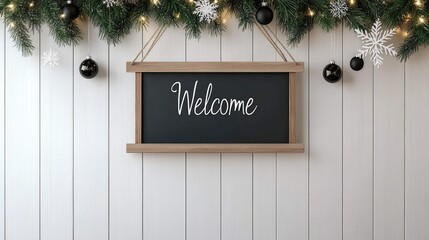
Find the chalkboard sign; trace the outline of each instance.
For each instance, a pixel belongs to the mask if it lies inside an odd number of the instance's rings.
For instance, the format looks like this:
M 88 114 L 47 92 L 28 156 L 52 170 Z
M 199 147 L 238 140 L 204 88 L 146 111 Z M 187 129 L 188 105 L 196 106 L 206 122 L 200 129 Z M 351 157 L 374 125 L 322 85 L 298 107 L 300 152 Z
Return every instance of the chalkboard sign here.
M 136 73 L 136 143 L 127 145 L 127 152 L 303 152 L 303 144 L 295 144 L 295 84 L 296 72 L 303 72 L 303 63 L 160 63 L 152 63 L 127 64 L 127 71 Z
M 144 143 L 289 143 L 289 78 L 288 73 L 143 73 L 143 109 L 143 129 L 142 137 Z

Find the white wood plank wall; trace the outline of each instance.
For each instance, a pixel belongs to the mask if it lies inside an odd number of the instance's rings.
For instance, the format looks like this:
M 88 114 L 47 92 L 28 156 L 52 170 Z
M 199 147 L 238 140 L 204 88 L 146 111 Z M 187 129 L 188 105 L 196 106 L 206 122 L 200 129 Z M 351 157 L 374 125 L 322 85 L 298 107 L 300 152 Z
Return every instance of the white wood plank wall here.
M 151 26 L 143 31 L 134 31 L 118 46 L 109 46 L 99 39 L 97 28 L 80 23 L 84 38 L 78 47 L 58 47 L 50 36 L 46 27 L 31 36 L 36 47 L 33 56 L 24 58 L 14 47 L 4 24 L 0 23 L 0 174 L 0 240 L 124 240 L 384 240 L 429 240 L 429 90 L 428 49 L 423 49 L 404 64 L 388 56 L 380 69 L 373 68 L 367 58 L 363 71 L 355 72 L 350 69 L 349 62 L 359 46 L 359 41 L 353 32 L 342 26 L 329 34 L 316 27 L 298 46 L 290 50 L 297 59 L 305 62 L 305 72 L 298 75 L 297 94 L 297 138 L 307 146 L 303 154 L 194 154 L 188 153 L 166 154 L 125 154 L 125 144 L 133 141 L 134 125 L 134 75 L 125 72 L 125 62 L 131 60 L 158 26 Z M 204 33 L 200 39 L 187 39 L 182 28 L 169 28 L 149 56 L 147 61 L 278 61 L 282 60 L 257 30 L 239 30 L 237 20 L 229 16 L 227 20 L 228 31 L 217 37 Z M 331 59 L 344 68 L 343 80 L 334 84 L 325 83 L 321 75 L 322 69 Z M 91 80 L 81 78 L 77 67 L 89 53 L 100 65 L 99 75 Z M 58 52 L 61 59 L 59 67 L 51 68 L 42 65 L 41 54 L 51 48 Z M 279 38 L 285 40 L 285 36 L 272 25 Z

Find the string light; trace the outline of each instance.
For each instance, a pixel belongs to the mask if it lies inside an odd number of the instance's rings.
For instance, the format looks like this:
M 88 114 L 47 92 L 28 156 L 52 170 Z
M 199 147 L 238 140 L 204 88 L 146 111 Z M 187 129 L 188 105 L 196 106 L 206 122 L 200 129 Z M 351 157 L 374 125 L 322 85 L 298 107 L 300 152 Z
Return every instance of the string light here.
M 8 5 L 7 6 L 10 11 L 14 11 L 15 9 L 15 5 L 12 3 Z
M 422 1 L 420 0 L 415 0 L 414 3 L 415 6 L 417 7 L 421 7 L 422 5 Z
M 147 19 L 143 16 L 142 17 L 141 15 L 140 20 L 143 24 L 146 20 Z
M 14 28 L 15 27 L 15 23 L 13 22 L 12 21 L 9 25 L 9 28 Z
M 159 0 L 152 0 L 152 4 L 154 5 L 158 5 L 159 4 Z
M 404 31 L 403 33 L 403 37 L 405 37 L 405 38 L 409 36 L 407 35 L 409 35 L 407 31 Z
M 180 13 L 178 13 L 175 15 L 176 19 L 179 19 L 180 17 Z
M 425 22 L 425 18 L 422 16 L 418 18 L 419 24 L 424 24 Z
M 350 2 L 349 2 L 352 7 L 355 3 L 355 0 L 350 0 Z
M 64 18 L 66 17 L 64 13 L 60 15 L 61 20 L 62 19 L 66 19 Z
M 411 15 L 409 12 L 405 17 L 405 21 L 407 22 L 411 20 Z
M 225 24 L 226 24 L 227 21 L 226 18 L 222 18 L 222 23 Z
M 34 2 L 30 2 L 29 5 L 30 8 L 34 7 L 35 3 L 34 5 Z
M 310 9 L 308 9 L 308 15 L 312 17 L 315 15 L 314 11 L 313 11 Z
M 188 0 L 188 2 L 192 4 L 194 1 L 195 0 Z
M 214 0 L 214 3 L 217 4 L 218 2 L 218 0 Z

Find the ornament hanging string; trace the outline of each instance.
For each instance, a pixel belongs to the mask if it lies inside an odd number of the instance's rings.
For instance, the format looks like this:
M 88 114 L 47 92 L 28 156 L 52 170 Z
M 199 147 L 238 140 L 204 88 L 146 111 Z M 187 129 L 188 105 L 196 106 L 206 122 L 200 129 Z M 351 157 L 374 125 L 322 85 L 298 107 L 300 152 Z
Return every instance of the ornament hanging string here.
M 283 61 L 287 62 L 287 59 L 284 54 L 282 50 L 278 45 L 277 42 L 280 43 L 281 46 L 286 53 L 290 56 L 294 63 L 296 63 L 295 59 L 293 57 L 290 53 L 277 37 L 271 29 L 267 26 L 263 26 L 258 23 L 255 23 L 255 24 L 263 35 L 273 47 L 283 60 Z M 267 30 L 268 28 L 268 32 Z
M 168 28 L 164 25 L 160 25 L 152 35 L 149 39 L 148 41 L 143 47 L 137 55 L 132 62 L 133 65 L 141 54 L 142 56 L 141 62 L 143 62 L 159 40 L 162 36 L 166 30 Z M 149 44 L 150 44 L 148 51 L 144 55 L 144 51 Z
M 91 57 L 91 25 L 92 25 L 90 21 L 88 21 L 88 29 L 87 33 L 88 37 L 87 35 L 88 39 L 88 47 L 87 51 L 88 57 Z
M 336 40 L 335 31 L 333 31 L 330 33 L 331 41 L 330 48 L 330 52 L 333 53 L 332 60 L 336 58 Z

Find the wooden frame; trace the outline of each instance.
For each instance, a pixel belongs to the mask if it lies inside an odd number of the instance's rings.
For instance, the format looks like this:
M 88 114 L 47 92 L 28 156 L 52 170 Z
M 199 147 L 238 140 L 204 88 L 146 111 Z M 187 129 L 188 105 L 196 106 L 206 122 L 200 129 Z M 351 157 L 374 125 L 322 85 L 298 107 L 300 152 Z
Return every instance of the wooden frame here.
M 297 153 L 304 152 L 304 145 L 296 142 L 296 106 L 295 97 L 296 73 L 304 71 L 304 64 L 301 62 L 296 63 L 284 62 L 145 62 L 137 63 L 127 62 L 127 72 L 135 72 L 135 144 L 127 144 L 127 153 L 155 152 L 226 152 L 230 153 L 251 152 L 284 152 Z M 142 142 L 142 105 L 143 98 L 142 94 L 143 74 L 149 72 L 271 72 L 285 72 L 289 73 L 289 143 L 281 144 L 146 144 Z

